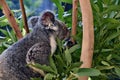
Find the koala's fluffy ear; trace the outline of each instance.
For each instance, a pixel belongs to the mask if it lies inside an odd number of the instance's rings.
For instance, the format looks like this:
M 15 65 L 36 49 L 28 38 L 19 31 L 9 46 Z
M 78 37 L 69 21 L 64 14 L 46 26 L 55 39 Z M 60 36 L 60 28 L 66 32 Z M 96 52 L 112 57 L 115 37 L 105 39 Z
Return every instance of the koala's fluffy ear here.
M 44 26 L 48 26 L 50 24 L 54 23 L 55 19 L 55 17 L 54 13 L 48 10 L 46 11 L 44 11 L 40 18 L 39 23 L 40 23 Z
M 28 27 L 33 29 L 37 23 L 39 18 L 39 16 L 31 16 L 33 17 L 29 18 L 28 23 Z

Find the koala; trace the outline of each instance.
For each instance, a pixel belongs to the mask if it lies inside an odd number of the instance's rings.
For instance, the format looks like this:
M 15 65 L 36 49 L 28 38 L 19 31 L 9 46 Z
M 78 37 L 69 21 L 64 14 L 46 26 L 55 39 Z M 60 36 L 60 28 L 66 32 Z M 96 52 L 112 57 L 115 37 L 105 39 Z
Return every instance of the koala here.
M 49 61 L 48 57 L 55 52 L 57 43 L 56 42 L 56 38 L 61 39 L 59 40 L 64 40 L 68 38 L 69 38 L 70 33 L 65 24 L 59 20 L 55 18 L 55 16 L 53 12 L 49 11 L 44 11 L 41 16 L 37 17 L 37 21 L 35 21 L 34 26 L 32 22 L 31 25 L 32 29 L 33 27 L 33 31 L 25 36 L 25 37 L 21 39 L 12 45 L 7 49 L 0 55 L 0 80 L 30 80 L 30 78 L 34 77 L 38 78 L 42 76 L 38 72 L 32 71 L 34 70 L 30 68 L 32 67 L 27 66 L 27 64 L 32 63 L 36 63 L 49 65 Z

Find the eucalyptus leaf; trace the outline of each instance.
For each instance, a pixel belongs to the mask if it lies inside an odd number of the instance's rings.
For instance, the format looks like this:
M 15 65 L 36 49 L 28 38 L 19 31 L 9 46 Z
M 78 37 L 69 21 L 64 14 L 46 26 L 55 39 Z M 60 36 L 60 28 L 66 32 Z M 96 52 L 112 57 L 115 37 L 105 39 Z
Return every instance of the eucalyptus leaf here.
M 72 58 L 72 57 L 68 49 L 68 47 L 65 51 L 65 57 L 68 64 L 71 64 Z
M 101 52 L 111 52 L 115 49 L 102 49 Z M 98 50 L 94 50 L 95 53 L 98 53 L 100 51 Z
M 112 58 L 113 58 L 120 61 L 120 56 L 117 54 L 112 54 Z
M 102 64 L 106 66 L 110 66 L 110 64 L 109 63 L 105 61 L 101 61 Z
M 41 70 L 48 72 L 55 73 L 54 71 L 50 66 L 38 64 L 39 63 L 35 63 L 35 65 L 29 64 L 32 66 Z
M 72 69 L 73 68 L 80 67 L 82 63 L 83 62 L 74 62 L 76 63 L 72 63 L 70 68 Z
M 77 50 L 78 49 L 80 49 L 80 45 L 78 44 L 77 44 L 73 46 L 69 49 L 69 52 L 70 54 Z
M 10 46 L 10 45 L 5 42 L 3 42 L 3 46 L 7 48 Z
M 61 55 L 55 55 L 56 60 L 57 58 L 57 62 L 58 62 L 63 66 L 65 66 L 66 65 L 63 60 L 60 56 Z
M 14 34 L 13 36 L 12 33 L 8 30 L 10 29 L 6 28 L 7 31 L 9 36 L 12 40 L 12 42 L 16 42 L 14 38 Z
M 0 33 L 1 31 L 4 35 L 8 36 L 8 32 L 6 30 L 0 29 Z
M 6 19 L 6 17 L 4 15 L 0 17 L 0 21 L 2 21 Z
M 57 44 L 60 51 L 62 54 L 62 47 L 60 47 L 64 45 L 62 45 L 62 41 L 61 40 L 57 38 L 56 41 L 57 39 Z
M 50 55 L 50 60 L 49 58 L 50 62 L 50 66 L 54 71 L 55 74 L 57 74 L 57 69 L 55 64 L 54 61 Z
M 54 75 L 49 73 L 45 75 L 44 80 L 54 80 L 52 79 L 56 76 Z
M 66 67 L 68 65 L 66 64 L 65 63 L 61 57 L 60 55 L 55 55 L 55 60 L 57 67 L 56 65 L 58 73 L 60 73 L 64 72 L 64 67 Z
M 112 54 L 111 53 L 108 57 L 107 55 L 107 61 L 110 61 L 112 58 Z
M 115 38 L 119 36 L 120 36 L 120 33 L 118 32 L 111 34 L 106 40 L 106 41 L 110 41 Z
M 98 68 L 96 69 L 103 70 L 109 70 L 114 68 L 114 66 L 99 66 L 95 68 Z
M 116 67 L 115 66 L 115 71 L 118 76 L 120 77 L 120 68 Z
M 63 20 L 63 16 L 62 18 L 64 11 L 64 10 L 61 4 L 61 1 L 59 0 L 52 0 L 52 2 L 54 2 L 58 9 L 58 18 L 61 20 Z
M 98 76 L 102 73 L 98 70 L 93 68 L 80 68 L 78 71 L 78 73 L 75 73 L 79 76 Z
M 103 11 L 103 14 L 110 13 L 112 11 L 120 10 L 120 6 L 118 5 L 111 5 L 106 9 L 108 10 Z

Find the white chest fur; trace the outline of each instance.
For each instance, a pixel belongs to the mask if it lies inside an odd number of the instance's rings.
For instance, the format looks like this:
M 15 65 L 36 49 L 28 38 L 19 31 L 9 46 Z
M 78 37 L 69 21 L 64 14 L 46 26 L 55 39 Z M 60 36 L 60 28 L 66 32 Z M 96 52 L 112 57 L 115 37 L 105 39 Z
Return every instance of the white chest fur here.
M 55 51 L 56 49 L 56 43 L 55 39 L 53 35 L 50 36 L 50 40 L 51 52 L 52 56 Z

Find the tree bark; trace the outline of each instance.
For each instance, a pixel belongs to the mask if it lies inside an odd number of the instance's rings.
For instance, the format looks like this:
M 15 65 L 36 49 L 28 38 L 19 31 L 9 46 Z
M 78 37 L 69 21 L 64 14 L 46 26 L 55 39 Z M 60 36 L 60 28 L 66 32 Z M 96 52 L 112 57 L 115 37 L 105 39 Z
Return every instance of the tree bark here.
M 82 14 L 83 29 L 83 35 L 82 44 L 82 48 L 80 60 L 81 61 L 84 63 L 81 65 L 81 68 L 90 68 L 92 63 L 93 52 L 94 48 L 94 34 L 93 21 L 93 17 L 92 10 L 90 2 L 90 0 L 79 0 Z M 86 76 L 82 76 L 84 77 L 80 77 L 79 80 L 88 80 L 88 77 Z
M 13 28 L 18 39 L 21 39 L 22 37 L 22 35 L 17 23 L 15 19 L 8 6 L 9 5 L 7 5 L 5 0 L 0 0 L 0 5 L 2 6 L 3 10 L 3 12 L 7 18 L 12 28 Z
M 74 37 L 76 34 L 77 21 L 77 16 L 78 8 L 78 4 L 79 0 L 73 0 L 73 4 L 72 15 L 72 36 Z M 72 42 L 75 43 L 74 38 L 72 38 Z
M 22 16 L 24 24 L 24 27 L 26 31 L 26 33 L 29 33 L 29 28 L 28 27 L 26 15 L 24 6 L 23 1 L 24 0 L 19 0 L 20 6 L 22 12 Z

